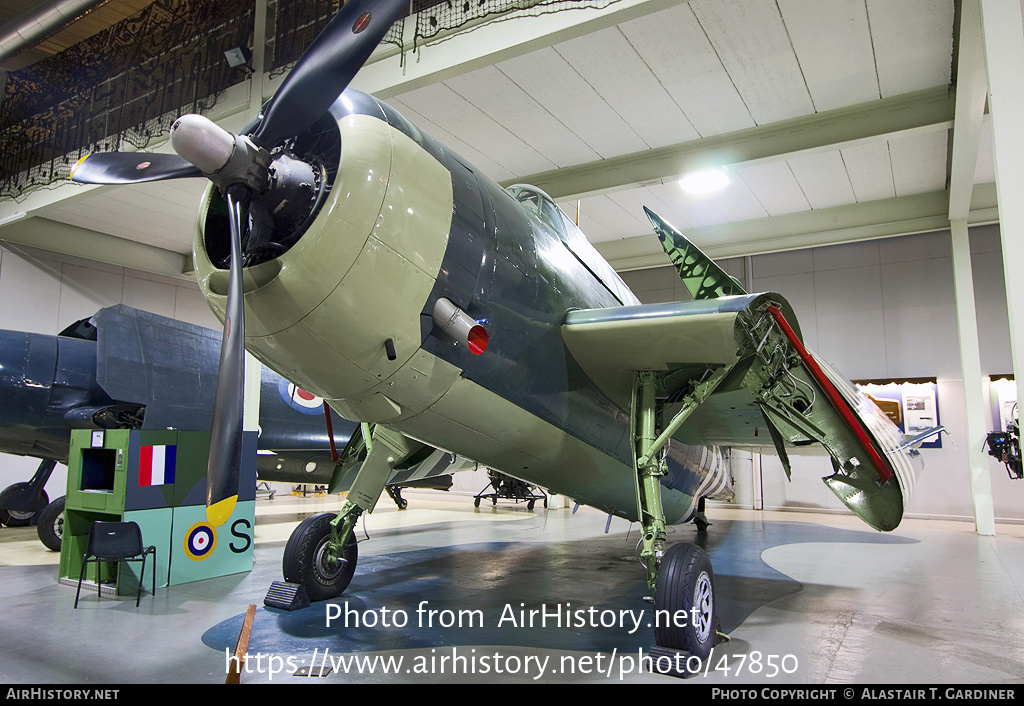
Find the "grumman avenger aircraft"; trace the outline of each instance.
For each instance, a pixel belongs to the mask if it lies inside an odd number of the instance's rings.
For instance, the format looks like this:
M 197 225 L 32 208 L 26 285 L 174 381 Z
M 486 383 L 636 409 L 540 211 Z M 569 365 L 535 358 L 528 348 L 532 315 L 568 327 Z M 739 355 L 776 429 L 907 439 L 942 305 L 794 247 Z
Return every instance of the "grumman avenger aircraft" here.
M 314 601 L 341 595 L 355 571 L 358 552 L 352 529 L 361 512 L 373 510 L 390 470 L 420 441 L 643 525 L 638 549 L 657 610 L 697 617 L 654 628 L 658 645 L 706 658 L 715 641 L 717 621 L 712 567 L 703 549 L 685 542 L 666 547 L 666 525 L 690 520 L 700 499 L 713 493 L 727 475 L 718 446 L 760 446 L 767 433 L 788 468 L 786 447 L 819 443 L 832 458 L 835 472 L 824 481 L 854 512 L 880 531 L 897 527 L 920 466 L 920 455 L 879 410 L 804 347 L 793 310 L 777 293 L 748 294 L 659 217 L 648 214 L 694 296 L 694 301 L 643 306 L 550 197 L 525 184 L 504 190 L 384 103 L 345 87 L 408 3 L 404 0 L 350 0 L 305 52 L 255 122 L 238 136 L 197 115 L 182 116 L 171 129 L 175 155 L 99 154 L 84 158 L 71 177 L 85 183 L 120 183 L 203 176 L 211 180 L 199 214 L 194 253 L 200 287 L 226 325 L 209 478 L 211 523 L 231 504 L 238 447 L 243 346 L 266 365 L 325 400 L 342 416 L 362 423 L 345 455 L 360 468 L 340 513 L 311 516 L 297 527 L 283 554 L 284 577 L 304 585 Z

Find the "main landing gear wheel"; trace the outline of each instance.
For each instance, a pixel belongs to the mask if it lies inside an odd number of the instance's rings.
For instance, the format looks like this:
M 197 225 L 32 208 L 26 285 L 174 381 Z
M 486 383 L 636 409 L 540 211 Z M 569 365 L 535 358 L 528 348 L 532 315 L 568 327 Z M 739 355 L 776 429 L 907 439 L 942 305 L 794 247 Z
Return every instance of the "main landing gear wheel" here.
M 49 549 L 56 552 L 61 552 L 62 536 L 64 521 L 65 502 L 66 498 L 63 496 L 50 503 L 40 511 L 37 524 L 37 533 L 41 542 Z
M 334 513 L 320 513 L 307 518 L 297 526 L 287 542 L 282 561 L 283 576 L 286 581 L 303 585 L 311 601 L 320 601 L 340 596 L 348 586 L 354 573 L 358 556 L 357 543 L 353 534 L 346 545 L 343 556 L 344 561 L 331 561 L 328 554 L 332 520 L 336 517 Z
M 698 545 L 681 543 L 670 546 L 662 558 L 657 578 L 654 605 L 657 616 L 668 615 L 669 619 L 655 620 L 655 638 L 658 645 L 678 650 L 697 657 L 702 662 L 709 658 L 715 642 L 719 623 L 715 598 L 714 577 L 709 557 Z

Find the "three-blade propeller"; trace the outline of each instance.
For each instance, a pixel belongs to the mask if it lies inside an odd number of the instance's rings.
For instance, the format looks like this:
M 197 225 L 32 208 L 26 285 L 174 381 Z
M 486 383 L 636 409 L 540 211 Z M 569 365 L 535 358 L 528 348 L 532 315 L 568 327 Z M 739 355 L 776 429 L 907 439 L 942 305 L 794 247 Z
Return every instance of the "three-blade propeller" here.
M 80 161 L 70 176 L 74 182 L 98 184 L 127 184 L 168 179 L 205 176 L 218 186 L 227 202 L 230 222 L 230 275 L 208 471 L 207 519 L 217 527 L 231 516 L 237 499 L 241 453 L 244 362 L 243 243 L 250 225 L 249 208 L 257 208 L 270 180 L 271 153 L 277 145 L 309 129 L 335 102 L 390 28 L 409 5 L 408 0 L 349 0 L 307 49 L 264 109 L 262 119 L 248 135 L 233 135 L 201 116 L 182 116 L 171 129 L 172 144 L 177 154 L 103 153 L 90 155 Z

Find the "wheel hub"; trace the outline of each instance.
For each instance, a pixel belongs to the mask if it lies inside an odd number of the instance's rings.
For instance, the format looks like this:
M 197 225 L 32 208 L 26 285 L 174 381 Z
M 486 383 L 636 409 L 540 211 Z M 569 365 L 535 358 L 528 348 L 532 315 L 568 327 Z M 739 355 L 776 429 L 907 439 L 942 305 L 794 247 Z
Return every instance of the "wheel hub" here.
M 347 563 L 345 559 L 336 560 L 330 556 L 329 548 L 330 546 L 330 534 L 318 544 L 315 552 L 314 569 L 318 578 L 324 583 L 330 583 L 340 575 Z
M 694 626 L 697 638 L 702 643 L 706 642 L 712 634 L 713 596 L 711 580 L 707 572 L 702 572 L 697 580 L 694 592 L 694 615 L 695 621 Z

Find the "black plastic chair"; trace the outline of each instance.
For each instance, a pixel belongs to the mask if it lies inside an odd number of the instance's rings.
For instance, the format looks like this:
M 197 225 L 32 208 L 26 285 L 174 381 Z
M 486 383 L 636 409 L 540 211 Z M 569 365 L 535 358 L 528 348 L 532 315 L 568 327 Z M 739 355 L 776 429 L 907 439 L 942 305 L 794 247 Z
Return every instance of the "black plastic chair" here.
M 88 562 L 97 562 L 97 573 L 100 562 L 142 562 L 139 577 L 139 584 L 136 607 L 139 606 L 146 560 L 146 556 L 152 552 L 154 559 L 154 564 L 151 572 L 153 584 L 152 591 L 155 595 L 156 551 L 155 546 L 144 547 L 140 528 L 134 521 L 113 522 L 94 521 L 90 527 L 87 550 L 83 558 L 74 607 L 77 608 L 82 583 Z M 97 593 L 101 595 L 100 581 L 97 574 Z

